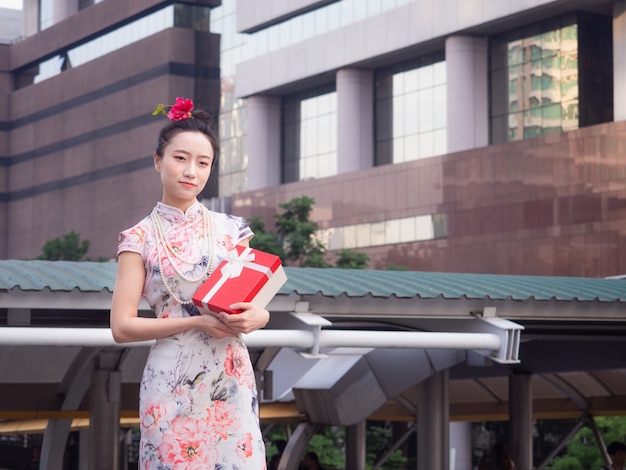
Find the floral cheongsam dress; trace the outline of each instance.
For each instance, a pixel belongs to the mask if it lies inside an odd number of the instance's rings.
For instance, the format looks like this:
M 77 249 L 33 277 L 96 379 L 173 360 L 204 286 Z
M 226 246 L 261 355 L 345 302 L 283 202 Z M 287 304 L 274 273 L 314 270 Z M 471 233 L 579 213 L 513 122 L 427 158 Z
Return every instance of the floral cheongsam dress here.
M 188 330 L 182 333 L 158 340 L 151 348 L 143 374 L 140 390 L 140 419 L 141 425 L 140 470 L 262 470 L 266 468 L 264 444 L 259 425 L 257 396 L 253 370 L 247 348 L 240 337 L 216 339 L 199 330 Z M 243 218 L 209 211 L 198 201 L 185 212 L 159 202 L 155 208 L 161 231 L 175 250 L 183 254 L 182 260 L 199 260 L 193 266 L 166 255 L 152 217 L 148 216 L 136 225 L 120 234 L 118 252 L 131 251 L 142 255 L 146 271 L 143 294 L 158 318 L 191 316 L 201 314 L 195 306 L 187 303 L 208 274 L 201 276 L 210 263 L 213 269 L 238 242 L 253 235 Z M 177 268 L 188 279 L 183 279 L 171 266 L 177 262 Z M 211 261 L 210 244 L 215 256 Z

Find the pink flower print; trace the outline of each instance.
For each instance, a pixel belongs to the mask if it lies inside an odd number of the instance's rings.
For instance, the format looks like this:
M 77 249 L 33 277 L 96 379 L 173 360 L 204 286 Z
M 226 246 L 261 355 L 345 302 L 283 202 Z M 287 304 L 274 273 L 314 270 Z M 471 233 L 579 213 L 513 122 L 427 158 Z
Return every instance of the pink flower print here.
M 231 235 L 226 234 L 224 237 L 224 241 L 223 241 L 225 249 L 228 251 L 229 251 L 235 248 L 235 244 L 233 243 Z
M 218 457 L 212 425 L 206 420 L 197 420 L 178 417 L 172 421 L 170 432 L 164 435 L 159 450 L 164 461 L 170 463 L 172 470 L 204 470 L 213 468 Z
M 243 438 L 238 441 L 236 451 L 238 455 L 242 460 L 246 460 L 248 458 L 253 454 L 252 439 L 252 433 L 247 433 Z
M 161 422 L 166 421 L 165 419 L 167 412 L 165 405 L 161 404 L 151 404 L 141 416 L 141 426 L 143 434 L 150 435 L 160 432 L 160 426 Z
M 212 424 L 219 437 L 225 440 L 228 439 L 228 435 L 236 432 L 241 426 L 240 420 L 236 415 L 236 407 L 233 405 L 221 400 L 217 400 L 212 402 L 211 406 L 207 410 L 207 418 Z
M 187 242 L 190 241 L 183 237 L 179 237 L 183 234 L 178 234 L 180 235 L 171 240 L 171 244 L 172 248 L 176 253 L 178 255 L 185 259 L 193 259 L 197 257 L 197 249 L 194 244 Z
M 232 345 L 228 344 L 226 352 L 226 359 L 224 363 L 225 373 L 230 376 L 234 377 L 240 385 L 251 385 L 250 377 L 250 373 L 248 365 L 248 357 L 246 351 L 241 348 L 233 349 Z
M 161 253 L 159 254 L 160 260 L 160 267 L 161 265 L 163 271 L 163 275 L 167 278 L 170 278 L 175 276 L 176 274 L 170 262 L 165 253 Z

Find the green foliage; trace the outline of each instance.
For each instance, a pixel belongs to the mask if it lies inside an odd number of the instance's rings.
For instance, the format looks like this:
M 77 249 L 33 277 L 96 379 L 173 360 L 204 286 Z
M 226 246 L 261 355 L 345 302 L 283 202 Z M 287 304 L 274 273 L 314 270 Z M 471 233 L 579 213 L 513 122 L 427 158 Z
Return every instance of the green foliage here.
M 293 198 L 288 202 L 278 205 L 284 212 L 274 215 L 276 222 L 276 232 L 266 230 L 265 226 L 260 217 L 254 217 L 247 221 L 255 235 L 249 244 L 253 248 L 280 256 L 283 263 L 292 262 L 303 267 L 329 268 L 333 266 L 325 258 L 326 248 L 322 242 L 317 238 L 318 224 L 310 219 L 311 213 L 315 200 L 307 196 Z M 337 255 L 337 268 L 367 269 L 369 258 L 366 254 L 347 249 L 343 249 Z
M 345 428 L 334 426 L 325 426 L 320 428 L 312 438 L 304 452 L 315 452 L 318 456 L 322 465 L 325 470 L 343 470 L 345 466 Z M 380 422 L 367 422 L 366 437 L 367 454 L 366 459 L 366 469 L 370 469 L 386 454 L 393 438 L 390 423 Z M 296 423 L 280 425 L 273 424 L 265 425 L 263 433 L 266 441 L 266 454 L 269 461 L 273 455 L 278 453 L 277 445 L 281 440 L 286 441 L 295 429 Z M 382 470 L 399 470 L 407 468 L 407 459 L 400 450 L 396 450 L 386 460 L 380 468 Z
M 251 247 L 258 250 L 273 254 L 280 257 L 283 261 L 285 258 L 285 252 L 275 233 L 271 231 L 266 231 L 264 223 L 260 217 L 254 217 L 248 220 L 248 223 L 250 227 L 255 234 L 250 243 Z
M 306 258 L 302 261 L 301 266 L 305 267 L 328 268 L 333 266 L 327 262 L 324 256 L 324 252 L 316 250 L 308 254 Z
M 599 449 L 592 431 L 589 427 L 585 426 L 579 430 L 577 434 L 570 440 L 564 453 L 553 460 L 548 467 L 550 470 L 594 470 L 600 468 L 604 463 Z M 609 417 L 598 417 L 594 418 L 599 430 L 606 445 L 613 441 L 619 441 L 624 442 L 626 435 L 626 416 L 613 416 Z
M 271 424 L 262 426 L 266 444 L 265 448 L 267 461 L 269 462 L 274 455 L 280 454 L 281 450 L 279 448 L 281 444 L 286 444 L 288 440 L 288 437 L 291 433 L 293 427 L 290 423 L 286 423 L 282 425 Z
M 342 249 L 336 254 L 337 258 L 336 265 L 337 268 L 348 269 L 368 269 L 368 263 L 370 259 L 368 255 L 364 253 L 361 253 L 351 249 Z
M 390 262 L 389 262 L 386 267 L 386 270 L 399 271 L 406 271 L 407 269 L 405 266 L 399 265 L 394 264 L 396 263 Z
M 326 470 L 345 469 L 345 457 L 344 459 L 345 449 L 344 445 L 345 439 L 345 433 L 344 428 L 332 426 L 323 427 L 321 431 L 313 436 L 306 450 L 307 452 L 312 451 L 318 455 L 321 464 Z
M 389 423 L 384 423 L 382 426 L 374 424 L 368 426 L 366 434 L 366 446 L 367 450 L 366 457 L 366 463 L 367 469 L 371 469 L 387 452 L 392 439 L 392 430 Z M 407 458 L 403 455 L 401 451 L 397 449 L 387 458 L 380 468 L 384 470 L 399 470 L 404 469 Z
M 250 242 L 250 247 L 274 254 L 280 257 L 284 264 L 290 261 L 304 267 L 331 267 L 331 264 L 326 261 L 325 256 L 326 248 L 316 237 L 316 233 L 319 227 L 314 221 L 309 220 L 314 201 L 311 197 L 303 196 L 279 205 L 283 212 L 274 216 L 276 220 L 276 232 L 266 230 L 264 224 L 259 217 L 251 218 L 248 222 L 256 236 Z
M 284 213 L 276 215 L 276 229 L 279 239 L 285 248 L 286 260 L 297 262 L 302 266 L 311 267 L 330 267 L 329 263 L 324 260 L 325 246 L 315 237 L 319 227 L 317 223 L 309 219 L 315 200 L 307 196 L 303 196 L 279 205 Z
M 153 116 L 155 116 L 159 114 L 163 114 L 163 115 L 167 116 L 167 114 L 162 104 L 159 104 L 152 113 Z
M 80 241 L 80 236 L 76 232 L 72 231 L 62 237 L 53 239 L 46 242 L 42 249 L 42 254 L 36 259 L 47 260 L 59 260 L 78 261 L 83 259 L 89 248 L 89 241 L 87 240 Z

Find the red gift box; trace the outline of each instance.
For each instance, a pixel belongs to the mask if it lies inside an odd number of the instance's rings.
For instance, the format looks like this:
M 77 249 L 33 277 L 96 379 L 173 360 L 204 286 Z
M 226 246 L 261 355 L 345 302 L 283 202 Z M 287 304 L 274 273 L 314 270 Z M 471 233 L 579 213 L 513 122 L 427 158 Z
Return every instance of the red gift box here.
M 231 314 L 240 313 L 243 311 L 230 309 L 230 305 L 237 302 L 250 302 L 262 308 L 266 307 L 274 296 L 287 280 L 280 258 L 274 255 L 247 247 L 237 245 L 234 249 L 229 252 L 228 256 L 199 288 L 192 298 L 195 305 L 204 313 L 213 313 L 226 312 Z

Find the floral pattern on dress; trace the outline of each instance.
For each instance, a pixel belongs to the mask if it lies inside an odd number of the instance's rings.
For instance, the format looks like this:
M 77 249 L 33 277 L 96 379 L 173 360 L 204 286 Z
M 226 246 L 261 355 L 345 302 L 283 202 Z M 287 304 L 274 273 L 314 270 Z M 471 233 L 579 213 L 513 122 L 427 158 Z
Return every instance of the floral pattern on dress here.
M 140 470 L 262 470 L 266 468 L 264 444 L 259 425 L 257 392 L 248 350 L 240 337 L 216 339 L 199 330 L 190 330 L 157 340 L 151 348 L 145 367 L 140 388 L 140 421 L 141 425 Z M 179 277 L 162 248 L 158 248 L 152 219 L 148 216 L 136 225 L 120 234 L 118 252 L 131 251 L 142 255 L 146 272 L 143 294 L 158 318 L 181 317 L 201 314 L 194 304 L 182 305 L 167 292 L 163 279 L 180 300 L 188 301 L 207 276 L 193 283 Z M 188 278 L 197 278 L 211 261 L 211 252 L 204 228 L 204 206 L 197 202 L 184 213 L 176 208 L 158 202 L 156 209 L 167 237 L 172 246 L 184 260 L 200 260 L 193 265 L 171 258 Z M 213 269 L 226 257 L 226 253 L 242 240 L 253 235 L 243 218 L 210 211 L 214 256 Z M 159 255 L 163 272 L 159 268 Z

